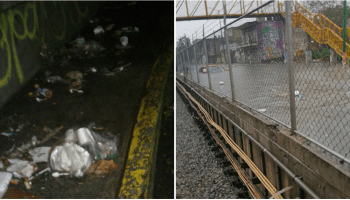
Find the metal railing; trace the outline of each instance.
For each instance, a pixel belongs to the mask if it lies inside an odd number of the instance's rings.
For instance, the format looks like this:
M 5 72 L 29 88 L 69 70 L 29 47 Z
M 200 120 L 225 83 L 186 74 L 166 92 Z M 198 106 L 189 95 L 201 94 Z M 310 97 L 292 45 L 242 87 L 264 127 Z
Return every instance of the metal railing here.
M 325 43 L 319 44 L 316 35 L 323 34 L 325 30 L 308 18 L 322 14 L 322 2 L 318 13 L 313 13 L 307 9 L 307 5 L 301 5 L 295 2 L 287 1 L 278 7 L 279 12 L 274 15 L 262 15 L 253 22 L 250 15 L 257 12 L 274 1 L 269 1 L 231 22 L 226 24 L 226 2 L 222 1 L 222 5 L 224 12 L 223 27 L 214 29 L 203 27 L 199 38 L 198 30 L 192 38 L 192 43 L 181 49 L 177 49 L 177 72 L 186 78 L 194 81 L 216 92 L 220 92 L 227 97 L 290 129 L 291 134 L 297 134 L 305 138 L 307 143 L 323 151 L 332 159 L 338 161 L 348 169 L 350 163 L 350 68 L 346 61 L 342 63 L 338 50 Z M 335 12 L 323 14 L 331 21 L 332 15 L 339 15 L 337 9 L 342 8 L 334 6 L 326 8 Z M 214 21 L 214 27 L 219 27 L 219 21 Z M 296 19 L 305 20 L 302 22 L 296 21 Z M 309 21 L 314 24 L 307 25 Z M 213 23 L 209 21 L 205 25 Z M 299 23 L 305 23 L 302 27 Z M 315 29 L 311 28 L 315 25 Z

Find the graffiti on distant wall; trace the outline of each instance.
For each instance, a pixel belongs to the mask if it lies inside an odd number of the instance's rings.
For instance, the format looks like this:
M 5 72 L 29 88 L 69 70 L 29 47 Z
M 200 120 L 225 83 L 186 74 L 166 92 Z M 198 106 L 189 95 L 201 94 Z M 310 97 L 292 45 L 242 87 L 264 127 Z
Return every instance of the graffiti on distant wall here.
M 40 7 L 44 12 L 45 18 L 41 20 L 48 20 L 47 16 L 49 15 L 46 11 L 45 6 L 46 2 L 41 2 L 40 1 L 40 6 L 37 10 L 37 5 L 39 2 L 27 2 L 21 10 L 14 8 L 9 9 L 6 13 L 4 12 L 0 14 L 0 49 L 5 53 L 0 59 L 7 59 L 7 66 L 0 66 L 0 89 L 8 84 L 11 77 L 11 71 L 14 66 L 19 83 L 23 83 L 25 79 L 20 60 L 21 58 L 18 56 L 17 47 L 20 46 L 20 41 L 28 39 L 32 40 L 38 39 L 39 25 L 38 16 L 37 12 Z M 62 32 L 61 32 L 51 36 L 59 40 L 63 40 L 66 34 L 65 30 L 66 24 L 66 16 L 64 7 L 63 2 L 59 2 L 60 6 L 60 11 L 62 12 L 63 22 Z M 81 11 L 76 2 L 74 2 L 76 10 L 74 10 L 78 15 L 78 23 L 83 18 L 87 16 L 88 12 L 88 6 L 85 7 L 85 11 Z M 58 9 L 58 2 L 54 2 L 54 6 Z M 71 17 L 72 24 L 74 21 Z M 46 27 L 40 27 L 42 29 Z M 18 29 L 23 31 L 17 31 Z
M 283 43 L 283 36 L 282 32 L 283 28 L 283 22 L 279 21 L 269 21 L 265 22 L 261 22 L 257 27 L 258 41 L 258 50 L 259 60 L 265 60 L 275 58 L 281 58 L 284 52 Z

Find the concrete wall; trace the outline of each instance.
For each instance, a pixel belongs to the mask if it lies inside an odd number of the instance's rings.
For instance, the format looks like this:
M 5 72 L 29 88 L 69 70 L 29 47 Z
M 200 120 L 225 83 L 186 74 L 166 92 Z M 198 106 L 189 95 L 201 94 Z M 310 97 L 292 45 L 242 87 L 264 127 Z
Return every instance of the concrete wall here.
M 291 136 L 286 128 L 280 127 L 270 120 L 244 108 L 244 107 L 232 102 L 219 94 L 216 94 L 197 84 L 186 79 L 187 84 L 223 113 L 222 117 L 226 120 L 230 119 L 256 140 L 297 176 L 301 178 L 320 198 L 350 198 L 350 175 L 349 166 L 335 159 L 331 160 L 323 151 L 317 150 L 311 146 L 302 137 L 295 135 Z M 253 161 L 258 167 L 278 190 L 285 188 L 292 185 L 293 189 L 283 194 L 283 198 L 312 198 L 300 190 L 299 187 L 275 162 L 255 144 L 250 142 L 248 137 L 236 129 L 233 133 L 228 133 L 232 138 L 244 151 L 248 156 L 253 157 Z M 264 189 L 260 183 L 257 187 L 263 195 Z M 209 112 L 214 119 L 217 117 Z M 187 86 L 187 91 L 192 91 Z
M 55 49 L 60 47 L 82 28 L 89 18 L 93 17 L 97 10 L 100 3 L 96 2 L 45 2 L 1 2 L 0 5 L 0 107 L 28 80 L 35 74 L 42 64 L 42 58 L 40 55 L 42 44 L 46 44 L 48 49 Z

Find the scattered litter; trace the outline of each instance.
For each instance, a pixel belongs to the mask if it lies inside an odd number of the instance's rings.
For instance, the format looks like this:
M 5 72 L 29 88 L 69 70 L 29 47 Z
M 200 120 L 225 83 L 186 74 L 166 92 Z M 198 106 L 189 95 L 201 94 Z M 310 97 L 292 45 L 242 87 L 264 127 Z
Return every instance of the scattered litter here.
M 45 97 L 46 98 L 51 98 L 53 94 L 52 93 L 49 89 L 45 88 L 39 88 L 41 87 L 37 84 L 34 85 L 34 86 L 37 90 L 37 96 L 40 96 L 41 95 Z
M 54 177 L 58 177 L 62 176 L 71 175 L 68 173 L 63 173 L 56 172 L 52 173 L 53 178 Z
M 92 67 L 91 70 L 92 72 L 96 73 L 97 72 L 96 68 Z
M 38 147 L 36 148 L 35 148 L 29 151 L 29 153 L 32 157 L 33 161 L 33 163 L 46 162 L 48 162 L 49 153 L 50 147 Z
M 30 162 L 25 160 L 21 160 L 17 158 L 13 159 L 8 159 L 8 161 L 12 164 L 6 170 L 9 172 L 17 172 L 16 176 L 17 178 L 19 174 L 19 177 L 27 177 L 27 178 L 31 177 L 32 173 L 38 169 L 38 168 L 34 163 L 30 163 Z
M 82 81 L 83 75 L 80 71 L 76 70 L 75 71 L 71 71 L 66 74 L 67 77 L 70 78 L 70 88 L 73 89 L 80 89 L 82 85 Z
M 295 91 L 295 96 L 299 98 L 301 98 L 301 94 L 300 96 L 299 91 Z
M 16 179 L 11 179 L 10 182 L 11 184 L 18 185 L 19 181 L 19 179 L 15 178 Z
M 17 134 L 18 133 L 8 132 L 2 132 L 1 135 L 9 137 L 10 136 L 16 136 Z
M 114 170 L 118 168 L 118 165 L 112 160 L 106 161 L 108 160 L 101 160 L 96 163 L 92 164 L 89 169 L 86 173 L 104 174 L 106 174 L 110 172 L 112 170 Z
M 25 143 L 27 144 L 22 143 L 22 146 L 18 147 L 17 150 L 21 151 L 25 151 L 26 150 L 32 146 L 32 143 L 30 142 Z
M 0 172 L 0 200 L 6 192 L 9 184 L 12 178 L 12 174 L 8 172 Z
M 71 92 L 69 93 L 73 93 L 74 91 L 79 93 L 82 94 L 83 92 L 83 90 L 72 89 L 68 90 Z
M 36 136 L 32 136 L 32 140 L 31 141 L 33 145 L 34 146 L 39 143 Z
M 29 162 L 29 161 L 22 160 L 17 158 L 13 158 L 15 159 L 8 159 L 8 160 L 11 165 L 12 166 L 9 166 L 6 170 L 9 172 L 15 172 L 21 169 L 26 166 Z
M 28 180 L 25 180 L 24 183 L 27 190 L 30 190 L 31 188 L 31 187 Z
M 65 83 L 69 83 L 69 82 L 61 78 L 61 77 L 57 75 L 55 76 L 51 76 L 46 78 L 45 81 L 51 83 L 60 82 Z
M 98 26 L 94 29 L 94 33 L 95 35 L 99 34 L 103 34 L 104 32 L 104 30 L 102 26 Z
M 128 37 L 126 36 L 124 36 L 120 38 L 120 41 L 123 46 L 127 46 L 128 44 Z
M 218 84 L 223 85 L 224 85 L 224 82 L 221 82 Z
M 67 142 L 62 145 L 58 146 L 55 147 L 50 156 L 50 164 L 53 170 L 56 171 L 61 171 L 68 172 L 72 175 L 76 176 L 77 177 L 82 177 L 84 173 L 90 166 L 92 162 L 92 160 L 91 156 L 88 151 L 76 144 L 69 142 Z
M 121 67 L 116 68 L 112 71 L 117 72 L 123 71 L 124 68 L 132 64 L 130 63 L 127 64 Z
M 259 112 L 266 112 L 266 109 L 258 109 Z
M 35 176 L 38 176 L 48 171 L 50 171 L 50 167 L 47 168 L 39 172 L 34 176 L 29 177 L 28 179 L 29 181 L 33 180 Z
M 114 139 L 107 139 L 101 136 L 88 128 L 79 128 L 76 132 L 72 129 L 67 130 L 65 137 L 65 142 L 61 145 L 55 147 L 50 156 L 50 162 L 51 168 L 55 171 L 63 172 L 67 172 L 71 175 L 78 177 L 82 177 L 85 171 L 88 170 L 92 163 L 96 160 L 101 160 L 106 158 L 112 156 L 118 155 L 117 146 L 117 138 L 111 134 L 107 132 L 107 136 Z M 92 128 L 96 124 L 92 123 L 88 127 Z
M 41 99 L 37 97 L 36 100 L 37 102 L 41 102 L 45 100 L 43 99 Z

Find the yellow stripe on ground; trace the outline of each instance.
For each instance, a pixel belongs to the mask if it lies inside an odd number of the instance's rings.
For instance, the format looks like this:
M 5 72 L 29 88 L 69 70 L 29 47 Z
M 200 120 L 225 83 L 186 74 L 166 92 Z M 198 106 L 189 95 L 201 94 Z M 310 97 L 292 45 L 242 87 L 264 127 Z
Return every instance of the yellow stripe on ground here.
M 125 169 L 122 185 L 118 197 L 121 198 L 152 198 L 153 184 L 159 133 L 159 127 L 161 119 L 163 107 L 163 102 L 165 91 L 165 87 L 169 73 L 170 67 L 173 66 L 173 45 L 169 45 L 158 57 L 157 60 L 153 66 L 150 76 L 147 83 L 147 94 L 142 100 L 141 106 L 134 129 Z

